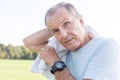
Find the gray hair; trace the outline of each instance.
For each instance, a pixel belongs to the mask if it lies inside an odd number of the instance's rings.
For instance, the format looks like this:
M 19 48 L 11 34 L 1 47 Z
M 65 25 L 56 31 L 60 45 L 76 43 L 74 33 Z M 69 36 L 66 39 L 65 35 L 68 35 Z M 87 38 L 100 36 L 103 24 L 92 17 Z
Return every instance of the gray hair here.
M 73 5 L 69 3 L 68 3 L 63 2 L 59 3 L 52 7 L 48 10 L 45 16 L 45 24 L 47 27 L 47 20 L 48 16 L 51 16 L 58 8 L 63 7 L 69 12 L 70 12 L 70 14 L 77 18 L 79 18 L 79 16 L 81 16 L 74 6 Z

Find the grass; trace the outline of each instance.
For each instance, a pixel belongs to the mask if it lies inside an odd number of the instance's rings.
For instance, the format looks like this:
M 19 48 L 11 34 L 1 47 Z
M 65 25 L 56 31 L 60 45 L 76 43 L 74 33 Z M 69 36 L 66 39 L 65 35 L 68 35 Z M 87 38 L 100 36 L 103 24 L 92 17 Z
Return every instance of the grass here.
M 32 64 L 33 60 L 0 60 L 0 80 L 47 80 L 45 77 L 40 74 L 37 74 L 30 72 L 30 68 Z

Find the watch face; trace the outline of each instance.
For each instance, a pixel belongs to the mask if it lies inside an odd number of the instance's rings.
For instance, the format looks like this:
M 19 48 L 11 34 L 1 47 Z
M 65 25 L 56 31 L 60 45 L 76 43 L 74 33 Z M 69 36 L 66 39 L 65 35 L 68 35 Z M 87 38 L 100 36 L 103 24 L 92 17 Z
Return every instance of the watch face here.
M 59 63 L 56 63 L 56 67 L 60 69 L 64 66 L 63 65 L 61 62 L 57 62 Z

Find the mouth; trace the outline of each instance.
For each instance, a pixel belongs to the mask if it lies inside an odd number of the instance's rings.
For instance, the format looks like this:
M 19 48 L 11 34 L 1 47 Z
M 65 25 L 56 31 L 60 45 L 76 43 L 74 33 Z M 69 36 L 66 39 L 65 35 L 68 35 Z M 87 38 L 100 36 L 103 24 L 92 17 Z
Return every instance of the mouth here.
M 73 38 L 70 39 L 65 41 L 64 43 L 68 45 L 70 45 L 72 43 L 73 39 Z

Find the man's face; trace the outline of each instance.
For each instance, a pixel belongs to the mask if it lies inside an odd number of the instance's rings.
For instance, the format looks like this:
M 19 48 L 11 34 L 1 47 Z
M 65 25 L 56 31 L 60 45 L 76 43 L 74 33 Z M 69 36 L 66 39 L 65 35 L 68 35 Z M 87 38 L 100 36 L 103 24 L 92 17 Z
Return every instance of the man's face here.
M 53 36 L 55 36 L 58 41 L 65 47 L 69 50 L 74 51 L 76 50 L 84 44 L 85 32 L 84 28 L 83 27 L 83 22 L 81 17 L 77 18 L 76 18 L 72 15 L 64 8 L 59 8 L 55 13 L 50 16 L 48 16 L 47 20 L 47 24 L 50 31 L 52 32 Z

